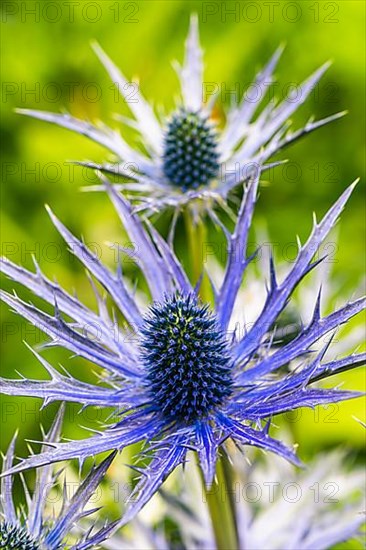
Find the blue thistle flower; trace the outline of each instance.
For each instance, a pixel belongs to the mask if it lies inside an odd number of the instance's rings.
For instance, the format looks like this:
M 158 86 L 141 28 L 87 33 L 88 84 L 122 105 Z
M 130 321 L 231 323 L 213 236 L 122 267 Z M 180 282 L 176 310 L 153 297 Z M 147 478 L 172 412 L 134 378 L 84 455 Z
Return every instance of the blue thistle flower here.
M 208 488 L 213 481 L 219 448 L 228 439 L 275 453 L 296 464 L 301 463 L 292 450 L 269 434 L 272 416 L 301 407 L 309 407 L 356 397 L 357 392 L 318 388 L 314 382 L 365 363 L 365 353 L 353 354 L 329 361 L 325 356 L 331 345 L 330 341 L 317 353 L 312 352 L 313 344 L 345 323 L 365 307 L 365 298 L 349 303 L 323 318 L 319 292 L 311 321 L 288 342 L 279 347 L 275 340 L 275 323 L 302 279 L 323 260 L 313 260 L 316 251 L 336 222 L 354 187 L 348 188 L 319 223 L 315 219 L 311 234 L 304 246 L 300 244 L 296 261 L 280 283 L 277 279 L 274 261 L 270 259 L 267 296 L 259 317 L 244 334 L 228 334 L 227 330 L 244 274 L 251 259 L 248 255 L 248 239 L 259 183 L 259 172 L 246 187 L 234 232 L 224 231 L 228 241 L 228 257 L 222 284 L 214 288 L 215 302 L 213 307 L 201 302 L 198 287 L 193 287 L 173 250 L 148 221 L 146 227 L 126 199 L 106 180 L 103 184 L 135 248 L 136 258 L 150 290 L 153 303 L 142 309 L 123 277 L 121 263 L 115 273 L 111 271 L 49 211 L 52 221 L 72 251 L 90 273 L 104 288 L 125 320 L 137 332 L 134 342 L 109 314 L 103 298 L 96 292 L 100 311 L 95 312 L 46 277 L 37 264 L 35 274 L 5 259 L 1 264 L 2 272 L 56 308 L 52 315 L 12 294 L 3 291 L 2 298 L 11 308 L 44 331 L 50 338 L 49 345 L 61 346 L 101 367 L 107 372 L 102 385 L 82 382 L 55 369 L 37 351 L 33 352 L 48 372 L 51 380 L 2 379 L 2 391 L 7 394 L 40 397 L 46 404 L 56 400 L 77 402 L 85 406 L 116 407 L 121 415 L 116 423 L 107 425 L 102 432 L 83 440 L 55 444 L 53 449 L 25 459 L 7 472 L 12 473 L 74 458 L 81 460 L 109 450 L 119 450 L 138 442 L 146 442 L 145 452 L 151 459 L 146 467 L 136 468 L 143 476 L 133 491 L 124 521 L 130 520 L 150 498 L 174 469 L 185 461 L 188 450 L 196 451 Z
M 32 498 L 24 480 L 23 484 L 27 502 L 27 512 L 17 513 L 12 494 L 13 476 L 3 477 L 1 484 L 0 539 L 0 547 L 9 550 L 54 550 L 66 548 L 66 542 L 71 529 L 78 524 L 80 519 L 93 514 L 95 510 L 83 510 L 103 478 L 114 458 L 115 451 L 96 467 L 93 467 L 70 499 L 67 501 L 67 491 L 64 489 L 61 511 L 57 517 L 51 517 L 47 509 L 47 501 L 51 491 L 56 485 L 60 473 L 54 474 L 52 470 L 52 464 L 45 465 L 37 470 L 35 487 Z M 95 548 L 109 536 L 115 525 L 111 523 L 106 525 L 92 535 L 93 527 L 83 535 L 75 536 L 79 539 L 76 544 L 71 546 L 67 545 L 71 550 L 84 550 Z M 45 436 L 42 447 L 43 452 L 56 444 L 59 439 L 63 415 L 63 407 L 61 407 L 49 431 Z M 5 456 L 3 467 L 3 474 L 12 468 L 16 438 L 14 437 Z
M 278 102 L 272 97 L 258 115 L 259 110 L 274 80 L 273 74 L 282 52 L 282 48 L 278 49 L 254 81 L 255 99 L 247 89 L 241 100 L 227 112 L 225 128 L 219 130 L 214 119 L 213 110 L 216 93 L 205 104 L 203 72 L 203 53 L 200 46 L 197 16 L 192 16 L 185 51 L 185 59 L 182 67 L 176 64 L 181 87 L 181 98 L 172 113 L 163 115 L 163 120 L 159 119 L 151 106 L 145 99 L 138 88 L 134 89 L 133 101 L 129 101 L 130 88 L 128 81 L 98 44 L 94 44 L 94 50 L 129 107 L 133 118 L 122 118 L 123 123 L 133 127 L 139 134 L 144 146 L 145 153 L 136 150 L 127 143 L 118 130 L 110 128 L 103 124 L 92 124 L 69 115 L 19 108 L 19 113 L 53 123 L 88 137 L 110 151 L 116 160 L 102 165 L 90 162 L 77 163 L 125 178 L 124 183 L 116 184 L 117 189 L 124 191 L 139 202 L 138 208 L 149 213 L 169 206 L 178 210 L 183 205 L 199 199 L 202 210 L 209 209 L 212 203 L 221 204 L 233 188 L 249 180 L 254 166 L 261 165 L 264 169 L 279 163 L 263 165 L 270 157 L 304 135 L 340 117 L 345 113 L 338 113 L 318 121 L 310 120 L 303 128 L 289 132 L 290 118 L 306 100 L 330 64 L 325 64 L 317 70 L 296 89 L 296 96 L 289 96 Z M 102 188 L 98 185 L 90 188 L 98 190 Z
M 282 549 L 313 550 L 327 550 L 344 541 L 349 541 L 349 547 L 353 548 L 349 539 L 359 540 L 361 549 L 365 499 L 364 474 L 361 467 L 353 467 L 349 472 L 350 458 L 343 452 L 336 450 L 319 455 L 308 464 L 306 469 L 297 470 L 289 463 L 272 456 L 249 456 L 249 460 L 243 460 L 240 451 L 230 453 L 236 480 L 230 488 L 235 513 L 238 532 L 238 548 L 250 550 L 278 550 Z M 144 522 L 138 518 L 132 521 L 127 532 L 123 529 L 115 534 L 110 541 L 116 548 L 131 549 L 147 548 L 158 549 L 180 548 L 192 550 L 217 550 L 211 519 L 207 513 L 207 503 L 203 500 L 199 473 L 192 460 L 185 469 L 184 476 L 178 477 L 179 492 L 162 490 L 159 496 L 160 512 L 155 521 L 155 530 L 150 527 L 146 517 Z M 163 534 L 161 527 L 168 519 L 174 526 L 174 540 L 180 540 L 178 545 L 173 545 L 168 533 Z M 229 497 L 220 486 L 215 486 L 222 500 Z
M 39 550 L 39 544 L 27 533 L 26 529 L 20 526 L 15 526 L 5 521 L 0 523 L 0 548 L 14 549 L 23 550 Z

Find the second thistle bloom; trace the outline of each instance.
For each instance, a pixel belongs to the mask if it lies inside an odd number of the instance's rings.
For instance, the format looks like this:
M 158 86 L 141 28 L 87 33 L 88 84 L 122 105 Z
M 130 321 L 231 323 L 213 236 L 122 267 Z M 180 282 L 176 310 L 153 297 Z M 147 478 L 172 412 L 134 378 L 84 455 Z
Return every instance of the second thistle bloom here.
M 58 486 L 61 472 L 55 473 L 51 463 L 45 465 L 37 470 L 35 486 L 32 492 L 28 487 L 24 479 L 22 479 L 24 491 L 26 498 L 26 506 L 17 510 L 13 497 L 13 476 L 2 477 L 1 485 L 0 514 L 0 548 L 7 550 L 61 550 L 67 548 L 71 550 L 85 550 L 99 548 L 99 544 L 107 539 L 114 525 L 110 523 L 105 525 L 98 530 L 88 525 L 87 531 L 83 533 L 83 519 L 94 513 L 95 509 L 86 510 L 86 506 L 101 482 L 113 460 L 115 453 L 111 453 L 108 457 L 97 466 L 92 468 L 69 499 L 66 477 L 61 493 Z M 42 452 L 58 443 L 59 439 L 63 415 L 63 408 L 61 408 L 55 418 L 49 431 L 44 437 Z M 14 437 L 4 458 L 3 473 L 10 469 L 13 463 L 16 438 Z M 57 491 L 62 497 L 61 510 L 57 515 L 50 504 L 55 502 L 54 498 L 50 496 L 52 491 Z
M 283 48 L 277 50 L 252 84 L 253 91 L 249 89 L 226 114 L 226 125 L 217 124 L 217 118 L 214 114 L 215 94 L 208 99 L 204 97 L 204 74 L 203 53 L 200 45 L 197 16 L 192 16 L 185 51 L 185 58 L 182 66 L 176 64 L 181 90 L 181 96 L 174 110 L 159 117 L 135 84 L 130 83 L 99 45 L 95 44 L 94 49 L 130 110 L 132 116 L 121 120 L 136 131 L 143 145 L 143 150 L 132 147 L 119 131 L 102 124 L 92 124 L 69 115 L 25 109 L 18 112 L 53 123 L 88 137 L 109 150 L 114 157 L 102 164 L 87 161 L 81 164 L 120 176 L 121 182 L 116 186 L 138 202 L 138 208 L 150 213 L 168 206 L 178 210 L 185 205 L 195 204 L 195 213 L 211 209 L 216 202 L 220 204 L 226 200 L 230 191 L 250 178 L 255 166 L 261 165 L 277 152 L 306 134 L 339 117 L 343 112 L 315 122 L 311 120 L 301 129 L 289 133 L 290 118 L 306 100 L 328 67 L 328 63 L 322 66 L 296 88 L 296 94 L 287 96 L 281 101 L 270 98 L 263 108 L 274 80 L 274 72 Z M 133 99 L 130 100 L 131 86 L 133 86 Z

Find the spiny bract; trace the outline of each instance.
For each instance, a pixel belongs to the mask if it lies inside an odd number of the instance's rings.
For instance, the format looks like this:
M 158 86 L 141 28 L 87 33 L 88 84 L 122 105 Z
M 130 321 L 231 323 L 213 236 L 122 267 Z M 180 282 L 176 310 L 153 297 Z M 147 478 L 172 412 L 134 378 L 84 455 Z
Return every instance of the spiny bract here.
M 82 533 L 83 527 L 79 521 L 93 513 L 96 509 L 85 509 L 88 502 L 94 495 L 97 488 L 113 460 L 116 453 L 112 453 L 97 466 L 92 467 L 88 474 L 68 499 L 66 476 L 64 482 L 64 491 L 60 492 L 59 479 L 62 472 L 53 473 L 53 463 L 45 464 L 37 470 L 35 482 L 33 491 L 28 487 L 24 478 L 22 480 L 26 504 L 17 509 L 13 499 L 13 487 L 14 475 L 8 475 L 13 465 L 16 436 L 11 442 L 4 459 L 1 484 L 0 515 L 2 519 L 0 526 L 0 548 L 7 550 L 62 550 L 66 548 L 73 550 L 84 550 L 95 549 L 100 543 L 108 538 L 111 530 L 111 524 L 107 523 L 98 530 L 93 527 Z M 44 439 L 41 451 L 48 449 L 58 442 L 63 418 L 64 407 L 61 406 L 48 432 L 44 434 Z M 52 491 L 57 491 L 57 495 L 62 495 L 60 511 L 56 514 L 51 505 L 54 501 L 54 496 L 50 498 Z M 72 528 L 76 526 L 74 538 L 75 545 L 70 545 L 69 535 Z

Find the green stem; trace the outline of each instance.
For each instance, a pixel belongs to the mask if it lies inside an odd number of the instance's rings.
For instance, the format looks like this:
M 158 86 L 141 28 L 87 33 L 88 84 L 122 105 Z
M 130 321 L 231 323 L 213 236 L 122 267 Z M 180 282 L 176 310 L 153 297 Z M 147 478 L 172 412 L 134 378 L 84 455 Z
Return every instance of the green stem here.
M 189 271 L 194 284 L 195 284 L 203 274 L 200 290 L 200 295 L 203 301 L 211 302 L 212 298 L 212 291 L 209 280 L 204 273 L 205 247 L 207 243 L 207 229 L 205 224 L 199 219 L 196 223 L 193 219 L 193 215 L 187 207 L 183 213 L 189 251 L 189 258 L 191 263 Z
M 207 490 L 203 481 L 204 490 L 215 538 L 217 550 L 235 550 L 239 549 L 233 496 L 233 486 L 231 480 L 230 465 L 226 456 L 224 455 L 218 459 L 216 470 L 216 478 L 211 489 Z
M 236 513 L 236 507 L 234 489 L 234 485 L 235 481 L 234 476 L 234 472 L 231 464 L 229 460 L 228 455 L 224 452 L 222 454 L 221 461 L 223 473 L 228 491 L 228 499 L 229 497 L 232 512 L 235 532 L 237 536 Z

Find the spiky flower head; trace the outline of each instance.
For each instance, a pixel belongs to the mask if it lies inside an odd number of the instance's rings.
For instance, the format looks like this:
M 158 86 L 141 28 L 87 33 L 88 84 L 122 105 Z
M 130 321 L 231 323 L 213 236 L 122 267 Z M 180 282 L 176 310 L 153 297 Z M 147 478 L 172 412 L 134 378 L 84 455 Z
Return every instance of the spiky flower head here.
M 6 521 L 0 521 L 0 548 L 4 548 L 7 550 L 39 550 L 39 545 L 28 533 L 24 527 L 18 525 L 14 525 Z
M 209 310 L 208 305 L 201 305 L 194 294 L 183 295 L 179 294 L 166 298 L 162 304 L 152 306 L 142 328 L 141 359 L 147 372 L 146 383 L 154 408 L 168 421 L 180 421 L 184 423 L 190 423 L 196 420 L 208 418 L 211 412 L 221 407 L 232 392 L 232 369 L 229 347 L 214 315 Z
M 108 293 L 124 319 L 123 326 L 116 326 L 118 316 L 109 312 L 104 300 L 95 288 L 99 309 L 95 312 L 45 276 L 38 265 L 34 274 L 5 259 L 0 263 L 3 272 L 55 308 L 53 315 L 4 291 L 1 296 L 13 309 L 38 326 L 51 338 L 49 344 L 63 347 L 104 369 L 103 385 L 82 382 L 58 371 L 36 351 L 33 352 L 51 376 L 51 380 L 3 379 L 1 387 L 6 394 L 41 397 L 47 403 L 56 400 L 78 402 L 84 406 L 117 407 L 119 420 L 87 439 L 55 444 L 54 448 L 29 457 L 10 469 L 10 473 L 73 458 L 83 461 L 86 457 L 110 450 L 118 450 L 138 442 L 145 442 L 143 457 L 149 456 L 148 465 L 134 466 L 144 475 L 134 488 L 123 522 L 128 521 L 139 511 L 176 467 L 185 462 L 188 450 L 195 451 L 208 487 L 212 484 L 219 447 L 231 438 L 238 445 L 249 445 L 273 452 L 296 464 L 300 462 L 291 448 L 270 435 L 271 417 L 304 406 L 312 407 L 358 396 L 356 392 L 319 388 L 316 383 L 330 375 L 358 366 L 365 361 L 365 353 L 354 354 L 335 359 L 330 357 L 331 340 L 314 353 L 314 343 L 333 332 L 365 307 L 365 299 L 359 299 L 326 316 L 321 315 L 320 293 L 315 301 L 311 321 L 281 346 L 276 341 L 276 322 L 291 300 L 294 289 L 323 260 L 313 260 L 314 254 L 336 222 L 354 186 L 348 188 L 319 223 L 315 220 L 308 242 L 300 246 L 296 260 L 280 282 L 271 256 L 269 263 L 267 293 L 259 314 L 251 326 L 227 333 L 245 271 L 249 263 L 248 239 L 259 182 L 259 173 L 246 187 L 234 232 L 224 231 L 228 241 L 228 257 L 222 282 L 214 290 L 214 304 L 200 297 L 199 285 L 193 286 L 171 247 L 149 223 L 145 226 L 130 204 L 108 181 L 104 182 L 105 190 L 111 199 L 131 240 L 136 246 L 134 255 L 149 287 L 152 303 L 146 298 L 144 307 L 127 285 L 120 265 L 115 273 L 109 269 L 49 211 L 52 221 L 72 251 Z M 133 327 L 137 337 L 131 339 L 129 327 Z
M 37 470 L 35 488 L 32 495 L 23 478 L 24 493 L 26 497 L 26 507 L 17 512 L 13 497 L 13 476 L 3 476 L 1 484 L 0 539 L 0 548 L 7 550 L 61 550 L 67 548 L 71 550 L 83 550 L 94 549 L 109 536 L 113 524 L 107 524 L 93 532 L 93 528 L 88 529 L 86 534 L 80 534 L 82 527 L 79 522 L 83 518 L 89 516 L 96 510 L 85 510 L 86 505 L 106 473 L 116 453 L 112 453 L 97 466 L 92 468 L 70 499 L 68 499 L 65 480 L 61 510 L 57 517 L 49 508 L 49 498 L 51 491 L 57 487 L 60 472 L 54 474 L 52 464 L 47 464 Z M 59 441 L 61 427 L 63 415 L 63 407 L 61 407 L 49 431 L 45 436 L 42 447 L 43 452 Z M 13 463 L 16 438 L 14 437 L 5 456 L 3 467 L 3 475 L 10 470 Z M 73 537 L 74 544 L 70 546 L 70 533 L 75 527 L 79 528 Z
M 181 87 L 181 98 L 172 113 L 167 113 L 159 117 L 134 84 L 134 101 L 129 101 L 130 86 L 126 78 L 99 45 L 95 44 L 94 49 L 131 111 L 132 118 L 123 118 L 124 123 L 133 127 L 139 133 L 145 153 L 132 148 L 118 130 L 110 128 L 103 124 L 92 124 L 69 115 L 25 109 L 19 109 L 20 113 L 53 123 L 88 137 L 109 150 L 113 155 L 113 160 L 102 165 L 91 162 L 77 162 L 83 165 L 120 176 L 120 183 L 116 183 L 116 187 L 138 203 L 138 208 L 149 214 L 168 206 L 178 210 L 185 205 L 194 205 L 193 211 L 199 215 L 206 210 L 210 211 L 215 203 L 224 204 L 231 190 L 249 180 L 256 166 L 263 165 L 273 155 L 302 136 L 343 115 L 343 112 L 315 122 L 311 120 L 302 128 L 289 133 L 290 117 L 306 100 L 330 64 L 324 64 L 298 87 L 296 97 L 289 96 L 278 102 L 271 98 L 262 110 L 274 78 L 273 74 L 283 49 L 278 49 L 255 79 L 253 86 L 257 92 L 255 99 L 248 90 L 226 114 L 226 125 L 217 125 L 213 112 L 216 96 L 205 99 L 203 55 L 199 40 L 197 16 L 192 16 L 183 66 L 176 65 Z M 102 190 L 98 184 L 90 189 Z
M 189 111 L 182 109 L 174 113 L 168 124 L 164 139 L 163 168 L 164 175 L 171 184 L 178 187 L 183 191 L 191 189 L 196 189 L 202 185 L 207 185 L 219 176 L 219 159 L 217 135 L 207 118 L 198 112 Z

